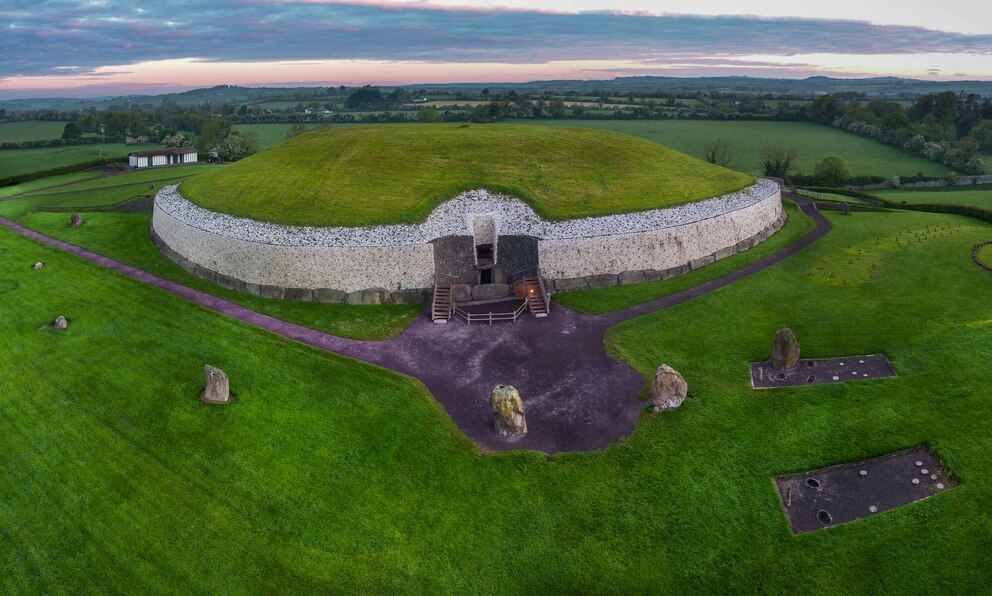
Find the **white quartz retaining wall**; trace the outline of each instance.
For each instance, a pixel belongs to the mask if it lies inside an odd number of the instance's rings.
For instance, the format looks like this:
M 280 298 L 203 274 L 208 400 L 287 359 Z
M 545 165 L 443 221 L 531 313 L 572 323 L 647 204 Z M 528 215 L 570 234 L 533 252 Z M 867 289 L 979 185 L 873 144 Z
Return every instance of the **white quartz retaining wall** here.
M 331 301 L 415 301 L 426 296 L 422 289 L 434 287 L 433 240 L 450 235 L 475 235 L 479 216 L 491 217 L 498 235 L 525 235 L 539 238 L 540 267 L 546 279 L 563 280 L 608 274 L 623 283 L 643 280 L 619 275 L 633 270 L 666 271 L 725 256 L 754 245 L 780 226 L 783 215 L 778 185 L 766 179 L 741 191 L 692 204 L 644 212 L 556 222 L 543 220 L 522 200 L 481 190 L 464 193 L 438 206 L 422 224 L 354 228 L 281 226 L 204 210 L 182 197 L 175 185 L 165 187 L 156 195 L 152 225 L 153 238 L 166 254 L 194 273 L 235 289 L 277 297 Z

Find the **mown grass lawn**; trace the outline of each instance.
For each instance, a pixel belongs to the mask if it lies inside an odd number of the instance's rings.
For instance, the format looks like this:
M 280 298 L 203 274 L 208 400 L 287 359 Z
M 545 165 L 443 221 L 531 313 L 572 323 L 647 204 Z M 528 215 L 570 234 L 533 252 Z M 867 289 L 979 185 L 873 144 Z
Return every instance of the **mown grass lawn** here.
M 586 129 L 499 125 L 401 124 L 327 129 L 304 134 L 264 152 L 183 183 L 180 188 L 184 196 L 202 207 L 253 219 L 293 225 L 346 226 L 422 222 L 434 207 L 464 191 L 482 188 L 507 193 L 527 201 L 543 218 L 559 220 L 676 206 L 738 190 L 754 182 L 751 176 L 721 168 L 635 137 Z
M 992 346 L 992 276 L 970 262 L 970 245 L 987 238 L 992 227 L 959 217 L 915 213 L 833 215 L 831 235 L 772 269 L 670 310 L 625 323 L 608 335 L 609 347 L 647 376 L 663 361 L 687 375 L 691 397 L 679 410 L 640 421 L 631 438 L 600 453 L 559 454 L 551 461 L 528 451 L 479 456 L 419 384 L 384 371 L 288 342 L 0 229 L 0 315 L 5 331 L 0 337 L 0 527 L 0 592 L 68 591 L 267 592 L 271 591 L 658 592 L 983 593 L 992 575 L 986 563 L 992 543 L 992 413 L 986 369 Z M 789 534 L 770 476 L 868 457 L 928 442 L 962 482 L 960 486 L 933 499 L 854 523 L 799 537 Z M 900 377 L 852 384 L 763 391 L 748 388 L 746 362 L 766 357 L 776 328 L 793 327 L 807 357 L 886 352 Z M 236 402 L 210 408 L 197 402 L 205 362 L 230 373 Z M 928 226 L 947 227 L 948 234 L 920 243 L 875 250 L 875 242 Z M 66 333 L 45 326 L 59 313 L 72 321 Z M 861 279 L 858 258 L 877 263 L 877 274 Z
M 933 204 L 966 205 L 992 209 L 992 186 L 984 186 L 974 187 L 960 186 L 931 189 L 877 190 L 870 192 L 886 199 L 897 203 L 904 202 L 908 204 Z
M 929 176 L 943 176 L 950 173 L 949 169 L 938 163 L 905 153 L 896 148 L 830 127 L 806 122 L 678 120 L 647 121 L 643 120 L 527 120 L 534 125 L 580 126 L 618 132 L 643 137 L 701 159 L 708 144 L 714 140 L 724 140 L 730 144 L 734 169 L 754 174 L 763 174 L 760 156 L 764 146 L 778 145 L 794 148 L 798 151 L 797 168 L 807 174 L 812 174 L 815 164 L 825 157 L 835 155 L 843 158 L 853 175 L 912 176 L 920 172 Z
M 596 314 L 617 310 L 673 294 L 727 274 L 772 254 L 792 244 L 814 230 L 815 224 L 791 201 L 783 200 L 783 206 L 788 217 L 786 224 L 774 235 L 754 248 L 721 260 L 697 270 L 669 279 L 630 285 L 599 288 L 559 293 L 554 296 L 555 301 L 583 313 Z

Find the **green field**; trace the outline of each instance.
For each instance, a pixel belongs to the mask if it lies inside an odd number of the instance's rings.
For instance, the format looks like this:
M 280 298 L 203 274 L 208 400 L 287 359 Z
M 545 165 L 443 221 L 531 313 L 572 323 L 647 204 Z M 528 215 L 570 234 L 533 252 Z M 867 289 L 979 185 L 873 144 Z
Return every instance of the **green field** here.
M 19 142 L 61 139 L 66 122 L 46 121 L 24 121 L 22 122 L 8 122 L 0 123 L 0 143 L 15 143 Z
M 879 190 L 870 192 L 887 200 L 898 202 L 904 202 L 908 204 L 936 204 L 967 205 L 992 209 L 992 186 L 976 187 L 961 186 L 933 189 Z
M 286 134 L 292 128 L 293 124 L 240 124 L 235 126 L 235 129 L 240 132 L 251 132 L 257 135 L 259 146 L 259 151 L 265 150 L 275 146 L 287 140 Z M 316 126 L 312 125 L 307 125 L 309 130 L 313 130 Z
M 24 265 L 0 269 L 0 320 L 7 322 L 0 344 L 0 492 L 1 592 L 266 592 L 379 592 L 782 593 L 811 588 L 818 593 L 982 593 L 988 585 L 987 553 L 992 546 L 992 412 L 983 375 L 992 346 L 992 276 L 970 262 L 970 245 L 989 238 L 992 226 L 959 217 L 917 213 L 859 213 L 848 218 L 828 214 L 835 228 L 826 238 L 771 269 L 686 304 L 623 324 L 608 335 L 609 348 L 648 378 L 660 362 L 670 363 L 688 378 L 690 398 L 679 410 L 641 419 L 630 438 L 602 452 L 544 455 L 528 451 L 480 455 L 418 383 L 384 370 L 317 351 L 255 329 L 0 229 L 3 262 Z M 772 485 L 771 476 L 869 457 L 925 442 L 933 447 L 962 483 L 932 500 L 812 534 L 791 536 Z M 745 378 L 746 362 L 766 357 L 776 328 L 793 327 L 809 357 L 885 351 L 900 377 L 859 383 L 754 392 Z M 236 402 L 225 407 L 206 407 L 198 401 L 206 362 L 229 372 Z M 888 240 L 928 225 L 948 232 L 926 242 L 896 245 Z M 46 326 L 58 313 L 70 318 L 71 328 L 61 333 Z M 876 272 L 861 278 L 865 262 Z
M 521 197 L 546 219 L 567 219 L 672 206 L 735 191 L 753 182 L 752 177 L 720 168 L 635 137 L 586 129 L 498 125 L 404 124 L 385 126 L 360 126 L 328 129 L 305 134 L 262 153 L 181 184 L 183 195 L 204 208 L 282 224 L 351 226 L 422 221 L 436 205 L 464 191 L 483 188 Z
M 0 177 L 4 177 L 25 174 L 101 159 L 101 144 L 88 144 L 75 146 L 44 148 L 0 150 Z M 120 157 L 123 162 L 129 153 L 150 146 L 126 145 L 122 143 L 109 143 L 103 146 L 102 158 Z
M 799 152 L 797 166 L 803 173 L 812 174 L 815 164 L 824 157 L 835 155 L 844 158 L 852 175 L 875 175 L 887 177 L 916 175 L 919 171 L 928 176 L 943 176 L 950 173 L 948 168 L 935 162 L 907 154 L 893 147 L 830 127 L 806 122 L 678 120 L 645 121 L 637 120 L 608 121 L 598 120 L 567 120 L 555 121 L 529 120 L 524 122 L 536 125 L 579 126 L 613 131 L 644 137 L 701 159 L 707 144 L 716 139 L 727 141 L 730 145 L 735 169 L 754 174 L 762 174 L 760 155 L 763 147 L 773 145 L 795 148 Z

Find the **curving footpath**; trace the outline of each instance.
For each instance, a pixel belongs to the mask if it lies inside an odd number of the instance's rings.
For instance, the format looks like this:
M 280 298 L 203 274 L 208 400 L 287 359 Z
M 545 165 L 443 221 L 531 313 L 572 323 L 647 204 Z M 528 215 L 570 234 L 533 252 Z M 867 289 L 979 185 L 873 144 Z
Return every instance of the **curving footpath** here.
M 645 380 L 627 364 L 613 361 L 604 352 L 605 331 L 618 323 L 686 302 L 772 266 L 812 244 L 830 230 L 830 224 L 808 199 L 782 192 L 815 222 L 815 229 L 796 243 L 731 273 L 683 291 L 618 311 L 597 315 L 584 315 L 556 303 L 554 315 L 541 319 L 526 317 L 516 323 L 491 326 L 434 325 L 425 311 L 396 338 L 385 341 L 365 341 L 342 338 L 271 317 L 108 258 L 81 247 L 40 234 L 0 216 L 0 224 L 25 237 L 65 251 L 244 322 L 316 348 L 378 365 L 419 379 L 431 391 L 462 431 L 486 450 L 532 449 L 547 452 L 601 449 L 631 432 L 644 405 L 640 396 Z M 499 437 L 490 427 L 489 394 L 494 384 L 514 384 L 526 403 L 529 433 L 518 440 Z

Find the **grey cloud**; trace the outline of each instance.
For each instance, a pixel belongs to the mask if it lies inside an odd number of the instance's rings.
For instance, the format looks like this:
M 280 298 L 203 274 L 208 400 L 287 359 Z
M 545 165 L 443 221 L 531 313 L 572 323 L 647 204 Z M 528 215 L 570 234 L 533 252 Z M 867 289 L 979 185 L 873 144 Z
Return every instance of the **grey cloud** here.
M 433 10 L 421 8 L 388 8 L 364 5 L 182 0 L 153 3 L 92 3 L 57 0 L 31 4 L 0 0 L 0 76 L 67 73 L 58 66 L 76 66 L 85 70 L 142 61 L 194 57 L 215 61 L 347 59 L 535 63 L 557 60 L 626 60 L 665 63 L 671 55 L 704 57 L 752 54 L 788 55 L 823 52 L 857 54 L 896 53 L 966 53 L 992 55 L 992 35 L 967 35 L 912 27 L 882 26 L 853 21 L 782 18 L 617 15 L 604 13 L 556 14 L 514 11 Z

